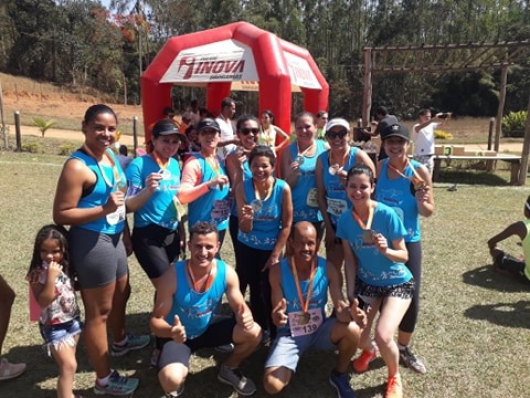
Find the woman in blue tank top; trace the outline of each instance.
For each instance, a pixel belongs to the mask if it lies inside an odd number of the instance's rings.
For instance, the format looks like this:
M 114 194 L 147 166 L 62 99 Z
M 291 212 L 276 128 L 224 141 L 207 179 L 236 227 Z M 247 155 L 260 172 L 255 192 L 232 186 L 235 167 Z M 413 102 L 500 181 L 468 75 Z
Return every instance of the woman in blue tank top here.
M 250 152 L 257 144 L 259 129 L 259 123 L 257 117 L 250 115 L 243 115 L 237 120 L 236 127 L 236 134 L 240 143 L 236 150 L 229 154 L 225 160 L 227 174 L 232 188 L 231 193 L 231 199 L 232 203 L 229 224 L 229 230 L 234 250 L 236 252 L 235 246 L 238 244 L 237 236 L 239 227 L 238 225 L 237 208 L 235 197 L 235 188 L 241 182 L 252 178 L 252 174 L 250 168 L 248 160 L 248 156 Z
M 348 170 L 355 164 L 366 164 L 375 174 L 375 167 L 368 154 L 358 148 L 350 146 L 351 130 L 349 123 L 343 118 L 333 118 L 326 126 L 326 138 L 330 149 L 319 156 L 316 167 L 316 178 L 318 197 L 318 204 L 324 220 L 326 233 L 325 242 L 327 259 L 341 270 L 344 256 L 340 240 L 336 238 L 336 228 L 339 217 L 346 211 L 351 208 L 351 203 L 347 197 L 344 185 Z
M 184 230 L 181 223 L 182 207 L 176 199 L 176 195 L 180 186 L 180 166 L 178 161 L 173 158 L 183 140 L 188 140 L 180 132 L 178 126 L 170 120 L 162 119 L 154 125 L 151 133 L 153 149 L 151 153 L 137 158 L 133 160 L 127 170 L 128 188 L 127 203 L 127 211 L 134 211 L 134 228 L 132 236 L 133 248 L 138 261 L 156 288 L 160 277 L 166 272 L 170 265 L 179 255 L 185 239 Z
M 107 356 L 100 354 L 109 352 L 107 338 L 107 320 L 111 312 L 115 315 L 113 352 L 140 348 L 148 344 L 150 336 L 136 337 L 125 335 L 125 309 L 130 290 L 128 279 L 127 254 L 121 236 L 125 226 L 125 200 L 126 180 L 118 161 L 110 149 L 114 145 L 117 129 L 117 117 L 113 110 L 105 105 L 100 104 L 89 107 L 86 112 L 82 124 L 85 141 L 82 147 L 72 155 L 65 163 L 58 182 L 53 209 L 54 222 L 60 225 L 70 225 L 70 245 L 71 261 L 80 286 L 85 310 L 85 325 L 84 336 L 88 355 L 97 377 L 95 389 L 102 394 L 116 390 L 122 395 L 130 395 L 138 385 L 138 379 L 120 377 L 117 372 L 110 369 Z
M 249 160 L 253 179 L 245 180 L 236 187 L 236 197 L 239 221 L 238 242 L 236 256 L 236 268 L 243 294 L 247 284 L 250 288 L 250 298 L 252 310 L 255 319 L 265 331 L 270 329 L 273 338 L 275 333 L 271 319 L 271 306 L 270 285 L 268 280 L 269 268 L 279 263 L 284 248 L 289 234 L 292 222 L 292 210 L 291 191 L 285 181 L 273 177 L 276 158 L 271 149 L 265 146 L 256 146 L 249 155 Z
M 296 141 L 291 143 L 281 154 L 280 160 L 281 174 L 284 180 L 288 183 L 292 190 L 293 214 L 293 225 L 300 221 L 308 221 L 312 223 L 317 231 L 319 242 L 322 238 L 324 230 L 324 222 L 318 204 L 315 170 L 318 156 L 326 150 L 326 142 L 316 139 L 316 120 L 314 115 L 308 112 L 302 112 L 294 118 Z
M 422 268 L 422 252 L 419 216 L 428 217 L 434 212 L 434 201 L 431 177 L 427 168 L 416 161 L 408 159 L 408 152 L 410 144 L 410 133 L 407 127 L 401 124 L 393 124 L 385 128 L 381 133 L 383 147 L 388 157 L 378 163 L 378 179 L 375 194 L 376 199 L 394 209 L 403 222 L 406 230 L 405 242 L 409 255 L 406 265 L 413 274 L 416 284 L 412 302 L 399 327 L 398 343 L 402 362 L 408 367 L 419 373 L 425 373 L 426 369 L 422 361 L 413 354 L 409 347 L 418 318 Z

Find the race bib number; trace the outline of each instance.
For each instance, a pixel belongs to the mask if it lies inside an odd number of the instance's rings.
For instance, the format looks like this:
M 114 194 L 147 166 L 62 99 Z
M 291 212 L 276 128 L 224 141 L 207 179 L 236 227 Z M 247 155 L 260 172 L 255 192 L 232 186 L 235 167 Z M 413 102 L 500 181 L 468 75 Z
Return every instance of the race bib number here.
M 211 217 L 214 219 L 225 219 L 229 217 L 230 211 L 230 201 L 228 200 L 215 200 L 214 203 L 213 209 L 211 213 Z
M 317 190 L 316 188 L 311 188 L 308 193 L 306 204 L 310 207 L 318 207 Z
M 348 208 L 347 203 L 345 200 L 341 199 L 327 198 L 327 203 L 328 207 L 327 211 L 331 214 L 338 217 L 342 215 L 347 209 Z
M 294 337 L 312 334 L 316 332 L 318 328 L 322 325 L 323 321 L 322 311 L 321 308 L 316 308 L 312 309 L 309 309 L 308 312 L 299 311 L 297 312 L 292 312 L 288 314 L 289 319 L 289 323 L 291 334 Z
M 125 204 L 120 206 L 119 206 L 115 212 L 111 213 L 106 216 L 107 223 L 111 225 L 116 225 L 121 222 L 125 220 L 126 216 L 126 211 Z

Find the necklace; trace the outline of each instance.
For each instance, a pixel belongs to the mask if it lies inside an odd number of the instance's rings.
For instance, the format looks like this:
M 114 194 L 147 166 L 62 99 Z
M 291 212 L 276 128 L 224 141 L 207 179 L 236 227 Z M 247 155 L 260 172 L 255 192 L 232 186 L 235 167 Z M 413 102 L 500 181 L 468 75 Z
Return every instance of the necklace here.
M 192 283 L 192 287 L 196 292 L 201 293 L 202 293 L 209 289 L 213 281 L 212 268 L 213 270 L 213 262 L 210 266 L 210 268 L 206 276 L 206 277 L 200 286 L 201 287 L 197 287 L 198 282 L 199 284 L 200 279 L 204 278 L 204 276 L 198 279 L 195 276 L 192 270 L 189 259 L 187 262 L 187 268 L 190 279 Z

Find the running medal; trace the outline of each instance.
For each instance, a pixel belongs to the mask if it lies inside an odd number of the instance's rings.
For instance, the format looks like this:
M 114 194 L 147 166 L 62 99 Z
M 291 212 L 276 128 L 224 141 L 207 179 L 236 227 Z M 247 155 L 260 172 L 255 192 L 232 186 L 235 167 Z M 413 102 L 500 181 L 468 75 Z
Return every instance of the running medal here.
M 418 191 L 422 190 L 426 187 L 426 183 L 420 176 L 408 159 L 407 159 L 404 166 L 402 170 L 399 169 L 389 163 L 389 167 L 395 171 L 401 176 L 411 181 L 411 192 L 413 195 Z M 410 167 L 414 175 L 411 178 L 403 173 L 407 166 L 411 166 Z
M 305 160 L 304 156 L 302 155 L 298 155 L 295 160 L 298 164 L 298 166 L 300 166 L 304 164 Z
M 333 176 L 337 175 L 340 170 L 343 169 L 337 164 L 333 164 L 335 165 L 330 166 L 328 170 L 329 174 Z
M 363 231 L 362 237 L 363 243 L 371 245 L 372 244 L 374 244 L 375 240 L 375 235 L 376 235 L 375 231 L 374 231 L 370 229 L 367 229 Z
M 414 188 L 415 191 L 419 191 L 424 189 L 426 186 L 425 182 L 422 179 L 418 178 L 413 178 L 412 181 Z
M 161 177 L 164 180 L 169 179 L 171 176 L 171 172 L 165 168 L 161 168 L 158 172 L 158 173 Z
M 299 322 L 301 325 L 305 325 L 308 324 L 311 319 L 311 315 L 307 312 L 302 312 L 299 316 Z
M 254 199 L 251 203 L 252 210 L 255 212 L 257 212 L 263 208 L 263 204 L 262 200 L 258 199 Z

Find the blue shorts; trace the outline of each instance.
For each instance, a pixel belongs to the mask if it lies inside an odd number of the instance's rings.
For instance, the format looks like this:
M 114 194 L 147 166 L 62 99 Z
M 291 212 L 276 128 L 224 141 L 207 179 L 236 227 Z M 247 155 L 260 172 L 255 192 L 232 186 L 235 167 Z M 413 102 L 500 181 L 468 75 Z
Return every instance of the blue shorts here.
M 50 349 L 52 345 L 57 350 L 59 350 L 63 344 L 68 345 L 72 347 L 76 345 L 74 337 L 82 332 L 82 323 L 78 317 L 77 317 L 72 320 L 61 324 L 51 325 L 44 325 L 39 323 L 40 332 L 45 342 L 44 347 L 47 351 L 48 355 L 50 355 Z
M 278 335 L 271 348 L 269 356 L 266 361 L 265 368 L 278 367 L 285 367 L 295 372 L 300 358 L 305 351 L 309 349 L 325 351 L 332 351 L 338 348 L 331 340 L 331 332 L 337 320 L 335 317 L 325 319 L 323 323 L 316 332 L 309 335 L 294 337 L 291 336 L 289 331 L 278 330 Z

